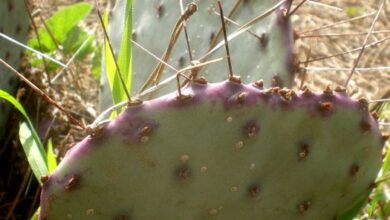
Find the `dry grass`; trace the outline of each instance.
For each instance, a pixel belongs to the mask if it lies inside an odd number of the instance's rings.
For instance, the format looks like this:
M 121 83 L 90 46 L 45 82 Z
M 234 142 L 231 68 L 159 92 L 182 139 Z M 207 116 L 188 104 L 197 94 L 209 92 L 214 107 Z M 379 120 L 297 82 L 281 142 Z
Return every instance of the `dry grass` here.
M 302 38 L 297 41 L 296 46 L 300 60 L 304 61 L 309 50 L 311 51 L 310 59 L 313 59 L 339 53 L 361 47 L 364 40 L 374 18 L 375 14 L 366 18 L 317 31 L 304 33 L 302 32 L 340 21 L 350 19 L 346 12 L 315 4 L 307 3 L 293 17 L 293 21 L 296 31 L 305 36 L 311 35 L 312 37 Z M 349 92 L 354 94 L 359 97 L 365 97 L 368 99 L 377 99 L 381 97 L 390 89 L 390 69 L 383 71 L 356 71 L 351 80 L 348 87 Z M 374 47 L 368 48 L 364 51 L 358 66 L 367 68 L 389 66 L 390 54 L 390 41 L 388 40 Z M 350 71 L 317 71 L 307 70 L 307 83 L 316 88 L 324 88 L 325 85 L 343 85 L 347 78 Z M 374 13 L 377 11 L 381 1 L 374 0 L 366 1 L 351 0 L 347 1 L 343 0 L 333 1 L 322 1 L 323 3 L 342 9 L 354 7 L 358 9 L 358 13 L 353 16 L 359 16 Z M 309 67 L 351 68 L 357 58 L 359 51 L 328 59 L 321 60 L 309 63 Z M 367 42 L 371 43 L 390 36 L 390 4 L 386 4 L 379 18 L 374 27 L 374 31 L 386 31 L 388 33 L 372 34 Z M 348 34 L 343 36 L 319 36 L 329 34 L 340 34 L 342 33 Z M 351 35 L 355 33 L 363 33 L 360 35 Z

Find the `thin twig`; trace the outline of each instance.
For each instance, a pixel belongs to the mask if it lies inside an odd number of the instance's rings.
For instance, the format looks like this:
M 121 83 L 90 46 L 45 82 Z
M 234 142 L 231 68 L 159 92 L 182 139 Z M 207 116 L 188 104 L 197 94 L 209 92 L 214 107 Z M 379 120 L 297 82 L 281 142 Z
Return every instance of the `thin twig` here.
M 241 24 L 233 20 L 228 17 L 224 16 L 224 19 L 230 23 L 234 24 L 235 26 L 239 27 L 243 26 Z M 260 37 L 255 33 L 252 31 L 248 29 L 247 32 L 253 36 L 260 40 L 262 38 Z M 220 17 L 221 16 L 220 13 L 214 11 L 213 14 Z
M 303 33 L 313 32 L 325 29 L 327 28 L 336 26 L 342 24 L 358 20 L 371 16 L 375 14 L 375 12 L 372 13 L 356 17 L 350 19 L 344 20 L 330 24 L 326 25 L 316 28 L 303 31 L 299 32 L 298 31 L 298 35 L 305 34 Z
M 306 69 L 309 63 L 307 61 L 305 64 L 305 67 L 303 71 L 302 78 L 300 85 L 300 87 L 298 88 L 302 89 L 306 80 L 307 76 L 307 69 Z M 306 60 L 309 60 L 311 55 L 311 47 L 310 47 L 306 54 Z
M 49 36 L 51 40 L 54 44 L 56 48 L 56 49 L 60 50 L 59 44 L 53 33 L 49 27 L 48 26 L 46 22 L 46 20 L 42 15 L 40 12 L 38 15 L 41 21 Z
M 353 70 L 360 71 L 377 71 L 390 70 L 390 66 L 380 66 L 378 67 L 358 67 L 352 68 L 348 67 L 342 68 L 344 67 L 306 67 L 305 69 L 312 71 L 349 71 Z
M 91 39 L 92 35 L 90 35 L 82 44 L 76 51 L 68 61 L 66 64 L 66 66 L 68 66 L 73 62 L 76 57 L 87 44 L 90 39 Z M 54 83 L 61 75 L 62 77 L 62 75 L 67 68 L 62 68 L 60 72 L 53 77 L 53 79 L 51 79 L 50 83 Z
M 362 48 L 357 58 L 354 63 L 353 67 L 344 85 L 345 89 L 347 87 L 349 82 L 355 71 L 355 69 L 357 66 L 366 47 L 369 38 L 379 17 L 380 13 L 382 10 L 387 0 L 383 0 L 377 12 L 369 30 L 368 34 L 367 34 L 362 46 Z
M 135 45 L 140 48 L 154 58 L 158 61 L 162 63 L 168 67 L 169 68 L 176 72 L 178 71 L 177 69 L 172 66 L 168 63 L 163 60 L 154 54 L 149 50 L 138 43 L 132 39 L 131 38 L 131 42 Z
M 5 220 L 6 220 L 10 219 L 18 203 L 23 192 L 23 190 L 26 186 L 28 182 L 29 176 L 31 173 L 31 169 L 32 168 L 28 167 L 26 173 L 24 175 L 23 182 L 22 180 L 21 186 L 20 186 L 16 196 L 15 197 L 14 201 L 12 203 L 11 207 L 10 207 L 6 217 L 5 216 Z
M 191 49 L 188 35 L 187 26 L 187 22 L 185 21 L 184 20 L 183 25 L 185 36 L 187 48 L 190 60 L 191 62 L 193 59 L 192 53 Z M 183 5 L 183 0 L 180 0 L 180 4 L 181 14 L 183 15 L 185 13 Z
M 110 107 L 105 110 L 97 117 L 91 125 L 87 126 L 93 128 L 106 121 L 103 120 L 112 112 L 129 104 L 126 100 L 121 102 L 116 104 Z M 157 85 L 155 85 L 136 95 L 135 94 L 135 99 L 138 99 L 148 95 L 162 88 L 169 83 L 174 80 L 175 80 L 176 76 L 177 75 L 171 75 L 171 76 L 161 82 Z M 189 66 L 185 68 L 179 70 L 177 73 L 181 73 L 194 69 L 219 62 L 223 60 L 223 58 L 218 58 L 212 60 L 194 65 Z
M 0 32 L 0 37 L 1 37 L 19 46 L 24 48 L 25 49 L 32 51 L 34 53 L 38 54 L 40 56 L 44 57 L 57 64 L 63 67 L 67 67 L 66 65 L 59 61 L 43 53 L 28 46 L 6 35 Z
M 27 11 L 31 24 L 33 28 L 33 30 L 36 36 L 38 44 L 40 50 L 43 51 L 42 45 L 39 32 L 38 33 L 38 29 L 34 19 L 33 18 L 29 5 L 27 1 L 28 0 L 24 0 L 25 7 Z M 46 61 L 42 56 L 41 59 L 43 63 L 44 68 L 48 78 L 48 84 L 50 88 L 51 86 L 50 74 L 49 69 Z
M 227 38 L 228 38 L 228 42 L 239 36 L 243 33 L 250 29 L 253 24 L 266 17 L 273 12 L 278 9 L 279 9 L 280 6 L 285 3 L 286 0 L 283 0 L 281 1 L 269 9 L 262 14 L 254 18 L 242 26 L 237 30 L 229 35 Z M 212 54 L 221 47 L 224 46 L 225 42 L 224 40 L 220 42 L 199 59 L 201 61 L 205 60 L 206 58 Z
M 289 17 L 297 11 L 307 0 L 302 0 L 292 11 L 288 13 L 287 17 Z
M 327 7 L 325 8 L 332 9 L 338 11 L 344 11 L 343 9 L 335 6 L 331 5 L 316 1 L 309 0 L 308 3 L 322 7 Z
M 327 59 L 334 57 L 340 56 L 351 53 L 356 52 L 362 49 L 362 47 L 358 47 L 351 50 L 346 51 L 334 54 L 321 57 L 317 58 L 314 58 L 307 61 L 301 62 L 304 63 L 309 63 L 322 60 Z M 390 39 L 390 36 L 389 36 L 374 42 L 370 44 L 367 44 L 366 47 L 367 48 L 375 46 L 381 43 Z
M 267 16 L 279 8 L 280 6 L 286 2 L 286 0 L 282 0 L 271 8 L 266 11 L 262 14 L 254 18 L 239 28 L 238 31 L 242 30 L 253 25 L 255 23 Z
M 55 101 L 52 99 L 44 92 L 36 86 L 31 82 L 24 76 L 16 70 L 2 59 L 0 57 L 0 63 L 12 72 L 28 85 L 32 89 L 41 96 L 48 102 L 53 105 L 67 116 L 69 120 L 73 123 L 77 125 L 83 129 L 85 129 L 85 126 L 80 122 L 76 119 L 70 114 L 60 105 Z
M 169 39 L 169 44 L 167 48 L 163 54 L 161 59 L 165 62 L 167 61 L 180 34 L 183 27 L 183 22 L 185 22 L 192 14 L 196 12 L 197 8 L 197 6 L 193 3 L 188 5 L 186 10 L 184 14 L 182 14 L 176 23 L 173 29 L 170 40 Z M 158 82 L 161 75 L 163 71 L 165 66 L 164 64 L 160 62 L 150 74 L 138 93 L 142 92 L 152 83 L 156 84 Z
M 103 32 L 109 46 L 112 58 L 114 61 L 119 77 L 120 80 L 124 91 L 125 91 L 125 93 L 129 102 L 131 102 L 131 98 L 128 89 L 127 91 L 126 83 L 125 83 L 122 75 L 118 64 L 115 57 L 114 51 L 112 47 L 110 39 L 104 24 L 103 18 L 102 18 L 101 14 L 97 0 L 96 1 L 96 9 L 99 20 L 102 26 Z
M 332 33 L 322 34 L 304 35 L 300 35 L 299 37 L 300 39 L 307 38 L 311 38 L 328 37 L 336 37 L 343 36 L 341 37 L 348 36 L 356 36 L 365 35 L 369 33 L 367 32 L 360 32 L 356 33 Z M 379 34 L 390 33 L 390 30 L 383 30 L 379 31 L 374 31 L 370 34 Z
M 208 50 L 209 51 L 215 46 L 219 37 L 222 33 L 222 26 L 214 36 L 210 43 Z M 224 18 L 230 20 L 230 19 L 235 13 L 239 7 L 241 3 L 244 0 L 237 0 L 234 5 L 232 9 L 230 11 L 227 17 Z M 217 14 L 220 16 L 215 10 L 211 10 L 212 13 Z

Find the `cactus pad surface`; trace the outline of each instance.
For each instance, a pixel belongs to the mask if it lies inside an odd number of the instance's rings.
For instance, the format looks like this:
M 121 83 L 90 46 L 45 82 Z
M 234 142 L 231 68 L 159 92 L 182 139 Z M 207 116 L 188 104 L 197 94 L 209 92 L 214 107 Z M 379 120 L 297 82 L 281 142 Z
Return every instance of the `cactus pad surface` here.
M 40 219 L 133 219 L 142 220 L 159 219 L 163 220 L 180 219 L 192 220 L 215 219 L 225 220 L 278 219 L 335 219 L 354 206 L 356 202 L 366 198 L 370 192 L 380 166 L 383 141 L 375 119 L 369 114 L 365 100 L 354 101 L 341 90 L 332 91 L 327 89 L 322 93 L 313 93 L 307 90 L 298 92 L 278 88 L 262 89 L 260 85 L 247 85 L 229 81 L 213 84 L 191 83 L 184 88 L 180 97 L 176 92 L 129 107 L 116 119 L 102 127 L 71 149 L 54 173 L 45 178 L 42 191 Z
M 271 86 L 275 77 L 282 86 L 291 87 L 293 80 L 292 66 L 293 58 L 293 36 L 288 17 L 284 17 L 283 12 L 289 1 L 286 2 L 263 18 L 253 24 L 249 31 L 243 33 L 229 42 L 230 53 L 235 73 L 242 76 L 243 82 L 248 83 L 258 80 L 263 79 L 266 86 Z M 134 9 L 133 28 L 133 39 L 161 58 L 167 47 L 175 25 L 181 14 L 179 1 L 173 0 L 167 0 L 155 2 L 135 0 L 133 4 Z M 199 60 L 210 50 L 212 40 L 215 36 L 217 43 L 223 41 L 223 35 L 218 33 L 221 29 L 221 19 L 218 14 L 218 7 L 215 1 L 202 1 L 195 1 L 198 10 L 190 16 L 187 23 L 188 34 L 191 47 L 191 52 L 194 60 Z M 237 24 L 243 25 L 274 7 L 279 2 L 272 0 L 265 1 L 243 0 L 241 1 L 224 1 L 223 6 L 226 18 L 231 14 L 230 18 L 238 23 L 235 25 L 226 20 L 228 35 L 238 30 Z M 134 79 L 133 89 L 137 92 L 158 63 L 158 61 L 138 47 L 134 47 L 133 52 L 134 65 L 133 69 Z M 182 31 L 173 47 L 172 53 L 167 62 L 178 69 L 191 65 L 184 33 Z M 196 75 L 205 77 L 211 82 L 219 82 L 224 80 L 224 75 L 212 74 L 217 72 L 224 73 L 228 71 L 225 62 L 218 62 L 201 69 Z M 220 47 L 216 52 L 201 61 L 205 61 L 226 56 L 224 47 Z M 173 81 L 166 89 L 162 89 L 159 94 L 166 94 L 175 90 L 176 85 Z M 171 76 L 174 72 L 166 68 L 161 79 Z M 183 0 L 184 8 L 193 1 L 189 0 Z
M 2 0 L 0 3 L 0 32 L 22 43 L 27 41 L 29 22 L 29 17 L 26 10 L 24 0 Z M 20 47 L 0 37 L 0 58 L 7 62 L 9 64 L 14 67 L 20 66 L 22 57 L 24 50 Z M 14 94 L 18 84 L 17 78 L 9 70 L 2 66 L 0 66 L 0 89 L 6 91 L 11 94 Z M 0 102 L 0 139 L 4 133 L 10 110 L 10 108 L 6 101 L 1 99 Z

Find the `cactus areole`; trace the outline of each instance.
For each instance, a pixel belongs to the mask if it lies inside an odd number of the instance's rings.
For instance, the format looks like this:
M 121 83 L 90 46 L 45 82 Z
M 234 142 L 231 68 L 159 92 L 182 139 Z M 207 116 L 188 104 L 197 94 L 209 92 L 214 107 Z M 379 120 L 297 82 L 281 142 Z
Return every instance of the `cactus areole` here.
M 337 219 L 369 195 L 380 166 L 383 141 L 376 120 L 369 114 L 365 101 L 353 101 L 343 90 L 332 91 L 328 89 L 321 93 L 315 93 L 307 90 L 298 92 L 278 88 L 264 89 L 258 84 L 245 85 L 235 81 L 226 81 L 213 84 L 191 82 L 181 90 L 181 96 L 176 92 L 129 107 L 117 118 L 72 148 L 58 167 L 44 182 L 42 190 L 40 220 L 73 219 L 125 219 L 148 220 L 154 219 L 169 220 L 178 219 L 190 220 L 217 219 L 221 220 L 286 219 Z

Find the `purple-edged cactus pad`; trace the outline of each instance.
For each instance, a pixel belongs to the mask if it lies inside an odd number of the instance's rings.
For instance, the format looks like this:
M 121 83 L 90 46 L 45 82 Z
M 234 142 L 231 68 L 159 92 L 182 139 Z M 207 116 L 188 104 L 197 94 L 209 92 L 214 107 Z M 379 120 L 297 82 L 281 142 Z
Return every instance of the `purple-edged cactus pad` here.
M 286 219 L 335 219 L 362 199 L 366 198 L 371 190 L 380 166 L 383 141 L 375 119 L 368 113 L 366 102 L 351 100 L 342 90 L 332 91 L 328 89 L 321 93 L 313 93 L 307 90 L 299 92 L 276 88 L 264 90 L 257 85 L 244 85 L 230 80 L 215 84 L 191 83 L 182 90 L 181 97 L 174 93 L 129 107 L 117 118 L 75 146 L 66 156 L 54 173 L 45 179 L 42 191 L 40 219 L 103 219 L 170 220 L 177 219 L 192 220 L 217 219 L 221 220 Z

